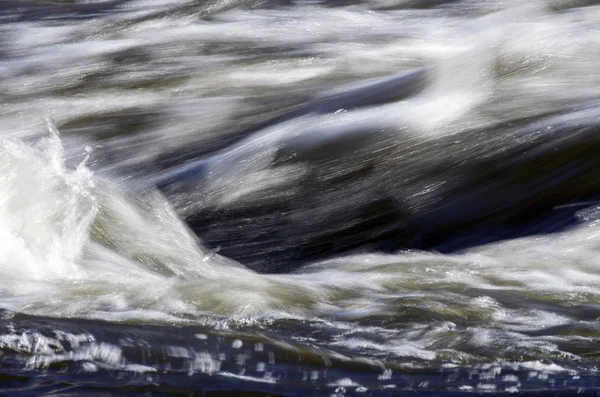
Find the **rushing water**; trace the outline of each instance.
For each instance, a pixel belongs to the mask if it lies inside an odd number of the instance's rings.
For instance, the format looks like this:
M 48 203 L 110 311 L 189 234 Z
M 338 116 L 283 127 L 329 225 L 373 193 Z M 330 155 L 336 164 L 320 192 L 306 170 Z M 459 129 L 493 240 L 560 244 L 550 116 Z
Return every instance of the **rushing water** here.
M 600 6 L 585 0 L 542 1 L 316 0 L 159 0 L 51 1 L 5 0 L 0 5 L 0 386 L 7 395 L 227 395 L 336 396 L 512 394 L 593 395 L 600 391 L 600 181 L 596 154 L 600 146 Z M 400 204 L 403 208 L 371 217 L 371 212 Z

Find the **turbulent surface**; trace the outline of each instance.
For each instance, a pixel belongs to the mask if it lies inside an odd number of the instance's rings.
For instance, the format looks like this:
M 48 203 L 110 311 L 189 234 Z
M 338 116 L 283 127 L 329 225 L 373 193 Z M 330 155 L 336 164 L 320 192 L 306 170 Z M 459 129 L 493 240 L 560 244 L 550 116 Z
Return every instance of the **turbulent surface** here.
M 595 394 L 598 390 L 600 291 L 600 207 L 594 196 L 600 73 L 600 7 L 591 1 L 516 2 L 367 0 L 361 1 L 162 1 L 146 0 L 84 1 L 7 1 L 0 3 L 0 271 L 0 384 L 8 394 L 114 395 L 203 393 L 207 395 L 359 395 L 513 393 Z M 341 130 L 355 126 L 386 130 L 386 144 L 407 145 L 411 154 L 385 163 L 394 173 L 382 173 L 385 184 L 395 183 L 394 174 L 412 181 L 404 192 L 407 202 L 420 203 L 441 191 L 468 165 L 491 154 L 508 153 L 495 171 L 511 170 L 516 158 L 510 148 L 530 145 L 522 156 L 535 156 L 538 140 L 567 125 L 556 147 L 589 148 L 560 152 L 550 160 L 575 166 L 552 176 L 542 162 L 531 166 L 529 184 L 503 185 L 506 179 L 495 179 L 497 197 L 482 195 L 483 201 L 513 197 L 512 189 L 535 191 L 546 178 L 571 181 L 552 193 L 550 212 L 568 210 L 579 224 L 556 233 L 509 239 L 446 254 L 432 250 L 385 253 L 373 250 L 305 262 L 287 274 L 260 274 L 219 252 L 218 224 L 207 227 L 205 243 L 184 222 L 204 207 L 259 206 L 297 184 L 306 171 L 293 162 L 275 169 L 266 166 L 260 151 L 222 170 L 208 194 L 190 187 L 165 197 L 146 183 L 181 164 L 225 152 L 253 134 L 272 137 L 317 126 Z M 427 83 L 407 97 L 392 98 L 368 107 L 285 119 L 285 115 L 374 79 L 392 76 L 428 67 Z M 358 195 L 356 191 L 327 201 L 314 197 L 317 212 L 304 211 L 305 221 Z M 449 164 L 450 179 L 427 179 L 424 164 Z M 325 165 L 339 170 L 362 159 L 345 154 Z M 562 195 L 580 189 L 586 201 L 561 203 Z M 472 226 L 462 237 L 490 241 Z M 452 209 L 469 213 L 476 201 Z

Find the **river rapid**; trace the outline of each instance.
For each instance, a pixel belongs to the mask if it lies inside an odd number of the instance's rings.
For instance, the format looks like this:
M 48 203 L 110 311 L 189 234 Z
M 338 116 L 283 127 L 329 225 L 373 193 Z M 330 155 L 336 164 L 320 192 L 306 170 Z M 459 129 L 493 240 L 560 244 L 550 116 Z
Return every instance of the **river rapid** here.
M 593 395 L 600 391 L 600 179 L 596 148 L 600 149 L 600 5 L 593 1 L 363 0 L 160 0 L 50 1 L 4 0 L 0 5 L 0 387 L 5 395 L 116 396 L 144 395 L 355 396 L 514 394 Z

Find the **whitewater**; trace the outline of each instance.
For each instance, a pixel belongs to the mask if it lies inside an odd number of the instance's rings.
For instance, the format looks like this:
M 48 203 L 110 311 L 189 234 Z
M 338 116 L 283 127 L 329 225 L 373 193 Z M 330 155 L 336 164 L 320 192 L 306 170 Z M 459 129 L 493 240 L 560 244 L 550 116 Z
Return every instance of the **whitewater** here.
M 7 395 L 234 395 L 442 395 L 540 393 L 595 395 L 599 390 L 597 369 L 600 351 L 600 204 L 595 151 L 600 130 L 600 5 L 582 1 L 426 1 L 382 0 L 330 1 L 242 0 L 174 1 L 135 0 L 52 2 L 7 1 L 0 5 L 0 386 Z M 502 231 L 491 214 L 468 218 L 477 208 L 535 206 L 520 195 L 545 187 L 550 181 L 567 181 L 547 191 L 557 199 L 542 214 L 526 208 Z M 373 227 L 373 241 L 365 244 L 371 213 L 394 201 L 362 208 L 373 195 L 395 198 L 402 191 L 402 212 L 410 221 L 395 235 L 396 218 Z M 408 90 L 357 98 L 343 97 L 391 77 L 415 76 Z M 501 164 L 491 179 L 461 178 L 480 164 Z M 357 213 L 369 218 L 357 228 L 349 219 Z M 449 215 L 440 210 L 457 194 Z M 337 98 L 343 106 L 329 106 L 328 98 Z M 546 169 L 545 158 L 562 166 Z M 325 240 L 311 234 L 328 230 Z

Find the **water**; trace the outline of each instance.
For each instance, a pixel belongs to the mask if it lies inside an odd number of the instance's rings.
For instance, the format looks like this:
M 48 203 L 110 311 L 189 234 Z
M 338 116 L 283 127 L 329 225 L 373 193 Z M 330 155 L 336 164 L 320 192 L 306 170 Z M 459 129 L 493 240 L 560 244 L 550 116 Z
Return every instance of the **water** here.
M 593 2 L 427 1 L 382 0 L 324 1 L 34 1 L 7 0 L 0 4 L 0 343 L 0 384 L 6 395 L 224 395 L 339 396 L 515 394 L 596 395 L 599 389 L 600 290 L 600 207 L 596 150 L 599 146 L 600 7 Z

